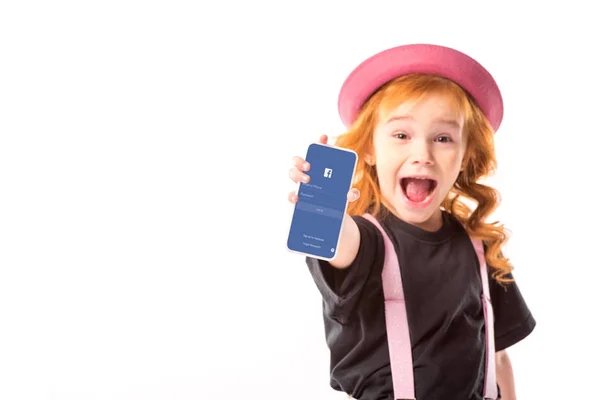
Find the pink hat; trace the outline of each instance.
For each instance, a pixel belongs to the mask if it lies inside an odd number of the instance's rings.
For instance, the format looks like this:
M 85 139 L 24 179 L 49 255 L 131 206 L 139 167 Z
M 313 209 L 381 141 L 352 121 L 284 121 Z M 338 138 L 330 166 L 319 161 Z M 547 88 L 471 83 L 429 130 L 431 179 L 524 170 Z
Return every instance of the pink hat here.
M 400 76 L 415 73 L 423 73 L 437 75 L 450 79 L 460 85 L 473 97 L 495 131 L 499 128 L 503 115 L 503 101 L 499 88 L 490 73 L 481 65 L 469 56 L 451 48 L 436 45 L 424 44 L 411 44 L 392 48 L 376 54 L 363 62 L 351 72 L 343 84 L 339 94 L 338 105 L 339 113 L 343 123 L 348 127 L 353 123 L 361 107 L 376 90 L 389 81 Z

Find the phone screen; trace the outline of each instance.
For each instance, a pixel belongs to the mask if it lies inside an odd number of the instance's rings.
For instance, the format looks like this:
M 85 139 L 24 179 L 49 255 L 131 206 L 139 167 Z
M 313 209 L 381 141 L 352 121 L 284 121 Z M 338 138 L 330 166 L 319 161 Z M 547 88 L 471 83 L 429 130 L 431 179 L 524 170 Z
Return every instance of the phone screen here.
M 347 209 L 347 195 L 351 187 L 355 171 L 357 156 L 353 151 L 315 143 L 309 146 L 305 160 L 310 163 L 310 170 L 305 172 L 310 178 L 310 183 L 300 183 L 298 193 L 298 201 L 295 206 L 288 238 L 288 250 L 321 259 L 330 260 L 335 256 L 342 228 L 343 218 Z

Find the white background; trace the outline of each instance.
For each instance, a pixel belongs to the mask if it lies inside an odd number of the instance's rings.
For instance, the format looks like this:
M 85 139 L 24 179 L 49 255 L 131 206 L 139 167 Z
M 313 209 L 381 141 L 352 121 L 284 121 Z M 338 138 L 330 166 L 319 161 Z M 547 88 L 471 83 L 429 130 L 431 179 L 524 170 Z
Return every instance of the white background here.
M 301 257 L 284 250 L 292 209 L 286 195 L 296 187 L 287 176 L 292 155 L 304 155 L 307 145 L 321 134 L 337 135 L 343 131 L 336 110 L 338 88 L 350 70 L 367 56 L 391 46 L 415 42 L 429 42 L 455 47 L 479 59 L 495 76 L 505 96 L 505 118 L 496 138 L 500 170 L 490 182 L 502 191 L 503 203 L 496 215 L 514 233 L 506 251 L 516 265 L 515 276 L 539 324 L 532 335 L 511 350 L 519 399 L 597 398 L 598 329 L 590 326 L 598 312 L 597 198 L 599 129 L 598 36 L 592 3 L 572 1 L 540 6 L 455 2 L 296 2 L 232 2 L 200 7 L 201 2 L 163 1 L 44 2 L 6 1 L 0 8 L 0 399 L 96 400 L 163 399 L 343 399 L 328 387 L 328 355 L 324 339 L 319 295 Z

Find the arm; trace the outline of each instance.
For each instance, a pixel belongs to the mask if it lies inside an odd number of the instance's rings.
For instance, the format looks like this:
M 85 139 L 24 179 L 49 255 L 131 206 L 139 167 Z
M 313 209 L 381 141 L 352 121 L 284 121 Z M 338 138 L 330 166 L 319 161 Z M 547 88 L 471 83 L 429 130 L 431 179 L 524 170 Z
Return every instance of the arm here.
M 345 262 L 349 262 L 350 257 L 347 252 L 348 248 L 343 249 L 342 246 L 347 244 L 346 240 L 352 240 L 350 236 L 342 238 L 339 246 L 340 250 L 335 261 L 336 268 L 329 262 L 311 257 L 306 257 L 307 266 L 321 294 L 326 305 L 324 311 L 327 317 L 333 319 L 338 323 L 345 324 L 352 315 L 361 296 L 362 290 L 369 280 L 375 277 L 380 280 L 385 256 L 385 248 L 382 234 L 375 225 L 363 217 L 359 216 L 351 216 L 344 222 L 343 235 L 352 235 L 351 228 L 355 228 L 359 231 L 355 233 L 356 245 L 355 254 L 350 255 L 354 260 L 346 266 L 341 262 L 341 258 L 349 256 Z
M 516 400 L 515 386 L 512 365 L 510 359 L 505 349 L 496 353 L 496 372 L 498 385 L 499 385 L 503 400 Z
M 361 236 L 359 229 L 355 221 L 347 214 L 345 214 L 342 226 L 342 230 L 338 247 L 338 251 L 335 258 L 328 263 L 336 268 L 346 268 L 350 266 L 356 258 L 359 249 Z
M 497 384 L 500 388 L 503 400 L 516 400 L 515 386 L 512 365 L 506 350 L 530 335 L 536 327 L 536 322 L 517 284 L 516 280 L 504 287 L 492 279 L 491 270 L 488 276 L 490 283 L 490 294 L 493 307 L 496 356 Z M 514 278 L 511 272 L 509 278 Z

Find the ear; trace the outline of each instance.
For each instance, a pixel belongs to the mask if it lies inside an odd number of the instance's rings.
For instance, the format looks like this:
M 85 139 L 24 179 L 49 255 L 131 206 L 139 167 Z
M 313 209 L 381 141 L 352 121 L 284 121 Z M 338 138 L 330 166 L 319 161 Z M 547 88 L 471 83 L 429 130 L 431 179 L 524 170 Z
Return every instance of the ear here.
M 375 163 L 374 158 L 371 153 L 367 153 L 365 156 L 365 161 L 368 165 L 373 166 Z

